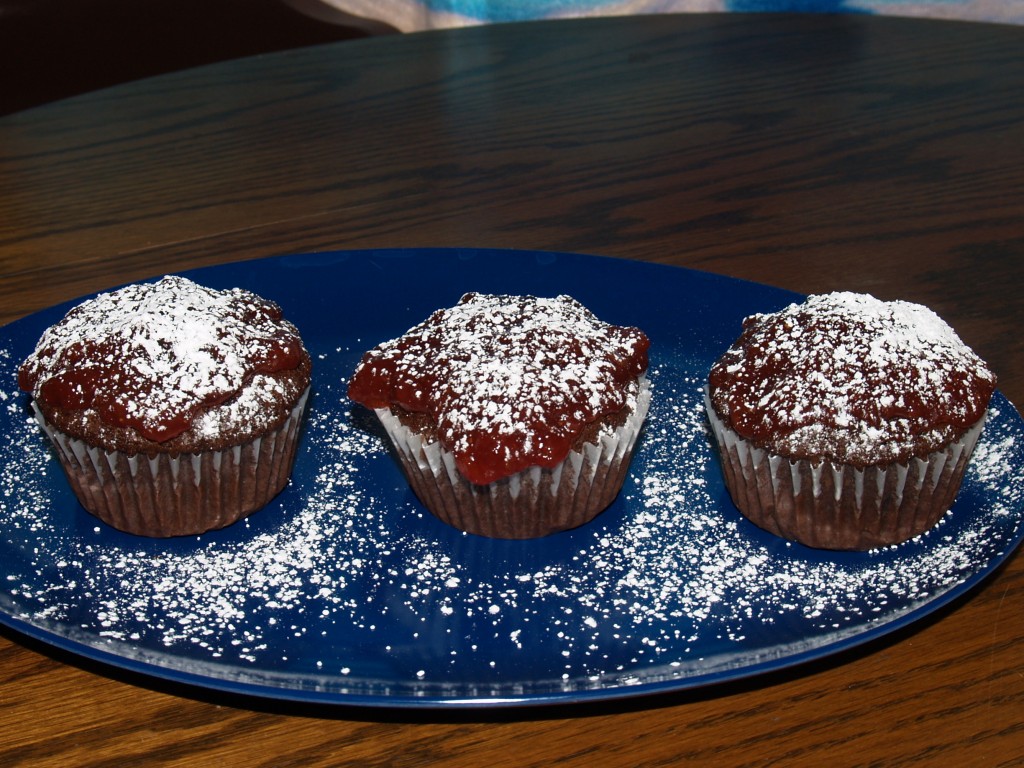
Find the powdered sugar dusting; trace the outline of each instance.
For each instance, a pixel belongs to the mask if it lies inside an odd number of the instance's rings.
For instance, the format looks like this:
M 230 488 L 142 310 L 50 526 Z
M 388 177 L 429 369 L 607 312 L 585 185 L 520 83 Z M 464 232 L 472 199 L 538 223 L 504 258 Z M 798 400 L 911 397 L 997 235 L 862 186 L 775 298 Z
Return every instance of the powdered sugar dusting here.
M 319 353 L 312 406 L 292 486 L 278 503 L 226 531 L 161 544 L 111 532 L 70 502 L 57 465 L 27 414 L 24 395 L 3 391 L 0 406 L 11 440 L 0 451 L 0 544 L 6 556 L 0 606 L 6 614 L 63 637 L 165 666 L 258 684 L 380 696 L 507 697 L 690 679 L 820 647 L 906 616 L 989 566 L 1019 535 L 1024 487 L 1018 468 L 1023 461 L 1020 420 L 1004 400 L 996 402 L 963 489 L 968 498 L 935 529 L 907 544 L 875 552 L 821 554 L 754 530 L 728 503 L 702 413 L 705 361 L 663 356 L 649 371 L 657 395 L 620 501 L 582 529 L 530 542 L 502 542 L 464 535 L 438 522 L 413 499 L 369 413 L 349 407 L 341 383 L 361 350 L 356 343 Z M 12 381 L 11 354 L 0 351 L 0 374 Z
M 220 404 L 242 390 L 256 374 L 297 367 L 304 352 L 295 327 L 282 320 L 279 307 L 243 289 L 212 290 L 175 275 L 153 283 L 134 284 L 110 293 L 103 293 L 74 307 L 61 321 L 46 329 L 21 369 L 21 384 L 44 404 L 72 410 L 91 409 L 109 426 L 130 426 L 148 439 L 163 442 L 186 430 L 202 407 Z
M 788 457 L 817 459 L 823 456 L 843 462 L 869 464 L 907 461 L 913 455 L 924 456 L 955 439 L 983 416 L 996 377 L 943 320 L 926 307 L 902 301 L 884 302 L 864 294 L 840 292 L 816 296 L 772 314 L 747 317 L 741 337 L 711 368 L 711 397 L 716 409 L 734 431 L 758 445 Z
M 566 295 L 550 298 L 470 293 L 454 307 L 438 311 L 399 338 L 382 343 L 364 355 L 352 378 L 348 394 L 356 401 L 374 409 L 397 405 L 410 412 L 428 414 L 436 425 L 439 443 L 454 455 L 457 468 L 474 483 L 485 484 L 535 465 L 553 466 L 563 460 L 586 426 L 625 407 L 630 387 L 647 367 L 648 338 L 639 329 L 614 326 L 600 321 L 576 300 Z

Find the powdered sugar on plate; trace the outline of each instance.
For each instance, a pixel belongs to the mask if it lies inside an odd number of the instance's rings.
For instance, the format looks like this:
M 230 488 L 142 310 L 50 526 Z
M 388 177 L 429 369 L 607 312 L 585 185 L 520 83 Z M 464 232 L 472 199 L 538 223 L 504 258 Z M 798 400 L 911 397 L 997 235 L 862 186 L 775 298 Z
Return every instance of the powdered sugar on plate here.
M 1024 492 L 1021 420 L 999 395 L 956 506 L 934 530 L 902 546 L 865 553 L 823 553 L 786 543 L 749 525 L 729 502 L 705 425 L 701 391 L 708 362 L 668 349 L 652 356 L 653 404 L 628 480 L 617 502 L 588 526 L 532 542 L 495 541 L 463 534 L 438 522 L 413 498 L 370 414 L 347 401 L 343 386 L 364 345 L 315 350 L 314 393 L 292 484 L 278 500 L 245 522 L 213 534 L 164 542 L 139 539 L 105 528 L 77 506 L 13 382 L 15 355 L 0 348 L 0 406 L 9 441 L 0 449 L 0 550 L 4 564 L 0 610 L 21 628 L 153 669 L 197 676 L 200 681 L 337 699 L 368 697 L 386 701 L 515 699 L 679 681 L 704 680 L 839 646 L 916 615 L 993 567 L 1019 539 Z

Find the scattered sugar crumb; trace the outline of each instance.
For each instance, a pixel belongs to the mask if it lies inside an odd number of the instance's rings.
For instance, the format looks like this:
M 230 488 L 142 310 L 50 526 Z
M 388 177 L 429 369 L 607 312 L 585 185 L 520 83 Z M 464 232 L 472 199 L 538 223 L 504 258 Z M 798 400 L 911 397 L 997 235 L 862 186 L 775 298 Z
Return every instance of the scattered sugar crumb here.
M 1018 535 L 1024 478 L 1008 469 L 1022 464 L 1020 422 L 1005 400 L 996 401 L 964 486 L 976 508 L 950 513 L 937 527 L 914 542 L 864 554 L 814 552 L 753 530 L 726 501 L 704 419 L 699 362 L 656 362 L 649 371 L 657 396 L 620 502 L 588 526 L 538 542 L 497 542 L 461 534 L 436 521 L 416 503 L 371 421 L 344 406 L 343 382 L 359 350 L 320 351 L 313 407 L 284 511 L 274 504 L 227 531 L 167 543 L 122 535 L 96 523 L 68 499 L 59 468 L 13 387 L 13 354 L 0 348 L 0 374 L 11 389 L 0 403 L 9 439 L 0 449 L 0 528 L 7 560 L 0 588 L 0 610 L 54 634 L 155 664 L 264 685 L 301 686 L 336 692 L 491 696 L 628 686 L 724 671 L 819 647 L 904 616 L 960 584 L 1005 552 Z

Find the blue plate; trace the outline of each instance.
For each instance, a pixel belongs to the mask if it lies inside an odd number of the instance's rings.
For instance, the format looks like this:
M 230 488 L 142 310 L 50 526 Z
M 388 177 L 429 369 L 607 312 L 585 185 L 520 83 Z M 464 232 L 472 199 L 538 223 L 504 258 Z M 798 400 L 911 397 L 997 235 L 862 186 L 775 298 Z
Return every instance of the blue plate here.
M 0 417 L 7 440 L 0 450 L 0 621 L 25 634 L 90 659 L 165 679 L 232 692 L 305 702 L 408 707 L 461 707 L 580 702 L 691 688 L 755 675 L 831 654 L 906 626 L 969 591 L 1005 560 L 1021 540 L 1024 490 L 1022 420 L 999 392 L 956 505 L 934 530 L 902 545 L 865 553 L 827 553 L 787 543 L 747 523 L 730 502 L 704 425 L 701 390 L 708 366 L 735 337 L 747 314 L 776 310 L 799 297 L 777 289 L 682 269 L 624 260 L 556 253 L 471 250 L 390 250 L 291 256 L 198 270 L 188 276 L 211 287 L 243 286 L 280 303 L 301 331 L 314 359 L 314 394 L 291 484 L 276 500 L 243 523 L 198 537 L 156 541 L 123 534 L 100 523 L 78 505 L 15 385 L 16 366 L 71 305 L 55 307 L 0 329 Z M 468 291 L 573 295 L 606 321 L 643 327 L 652 340 L 651 371 L 655 399 L 625 487 L 612 507 L 583 528 L 527 542 L 495 541 L 461 533 L 437 521 L 418 504 L 383 443 L 374 419 L 346 399 L 346 381 L 364 350 L 401 332 Z

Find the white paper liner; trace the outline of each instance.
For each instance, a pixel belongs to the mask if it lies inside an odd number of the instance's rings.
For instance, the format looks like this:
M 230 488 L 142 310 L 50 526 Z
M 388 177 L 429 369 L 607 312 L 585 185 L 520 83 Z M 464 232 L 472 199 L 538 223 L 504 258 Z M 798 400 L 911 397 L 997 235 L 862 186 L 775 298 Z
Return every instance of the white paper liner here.
M 924 458 L 913 458 L 908 462 L 858 467 L 825 461 L 815 464 L 808 460 L 791 460 L 750 444 L 717 416 L 705 389 L 705 407 L 720 453 L 726 487 L 739 510 L 756 525 L 780 536 L 813 547 L 826 549 L 865 550 L 903 542 L 932 528 L 953 503 L 971 455 L 984 427 L 984 416 L 958 440 Z
M 375 410 L 394 445 L 409 483 L 421 502 L 441 520 L 461 530 L 491 538 L 514 539 L 533 538 L 577 527 L 589 521 L 610 505 L 622 487 L 637 438 L 645 420 L 651 398 L 649 381 L 642 375 L 633 410 L 623 425 L 600 435 L 597 443 L 586 443 L 553 468 L 530 467 L 516 474 L 485 485 L 470 483 L 456 468 L 453 455 L 434 439 L 429 441 L 402 424 L 388 408 Z
M 120 530 L 145 536 L 164 537 L 195 534 L 227 526 L 259 509 L 280 492 L 287 483 L 293 466 L 300 427 L 309 392 L 308 386 L 287 419 L 276 429 L 247 443 L 222 449 L 181 455 L 158 454 L 152 457 L 102 449 L 70 436 L 49 424 L 33 400 L 32 406 L 38 421 L 50 439 L 71 486 L 81 505 L 101 520 Z

